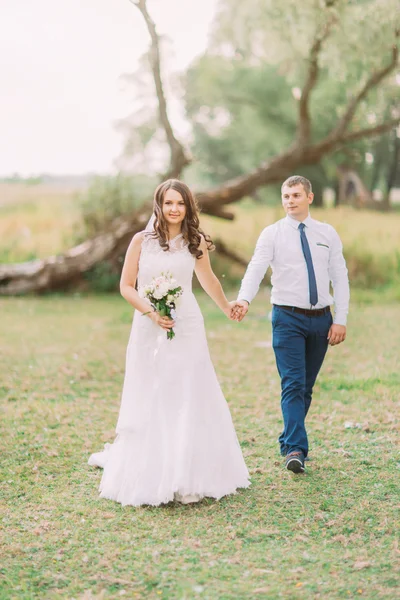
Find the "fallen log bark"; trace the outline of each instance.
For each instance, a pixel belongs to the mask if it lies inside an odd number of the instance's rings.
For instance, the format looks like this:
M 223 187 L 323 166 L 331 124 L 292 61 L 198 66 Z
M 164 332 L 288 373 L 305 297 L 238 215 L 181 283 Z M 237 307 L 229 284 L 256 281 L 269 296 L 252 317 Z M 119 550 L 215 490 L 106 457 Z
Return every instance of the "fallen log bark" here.
M 109 230 L 98 235 L 74 247 L 62 255 L 49 257 L 45 259 L 16 264 L 6 264 L 0 265 L 0 295 L 15 295 L 64 289 L 71 286 L 73 282 L 81 279 L 83 273 L 89 270 L 97 264 L 106 260 L 117 253 L 122 255 L 129 244 L 131 238 L 138 231 L 144 229 L 151 213 L 151 208 L 148 206 L 137 213 L 129 220 L 117 219 Z
M 133 236 L 139 231 L 144 230 L 152 212 L 152 203 L 148 203 L 131 216 L 117 219 L 113 222 L 108 230 L 70 249 L 64 254 L 17 264 L 0 264 L 0 295 L 8 296 L 60 290 L 66 290 L 82 280 L 82 276 L 96 265 L 105 261 L 114 262 L 124 255 Z M 222 218 L 233 219 L 234 215 L 225 211 L 217 215 Z

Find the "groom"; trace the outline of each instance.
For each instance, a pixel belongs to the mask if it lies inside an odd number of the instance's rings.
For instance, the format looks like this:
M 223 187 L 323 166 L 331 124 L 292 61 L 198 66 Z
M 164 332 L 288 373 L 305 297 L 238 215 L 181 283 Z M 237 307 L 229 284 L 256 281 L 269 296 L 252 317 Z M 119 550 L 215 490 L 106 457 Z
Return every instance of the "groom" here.
M 265 228 L 259 237 L 255 251 L 242 282 L 234 315 L 237 321 L 241 321 L 248 311 L 249 305 L 256 295 L 269 265 L 272 269 L 271 290 L 273 343 L 277 367 L 281 380 L 281 403 L 284 425 L 283 431 L 279 438 L 281 455 L 286 457 L 285 468 L 295 473 L 304 472 L 304 462 L 308 453 L 308 444 L 305 421 L 311 402 L 313 387 L 322 364 L 329 344 L 333 346 L 344 342 L 346 335 L 346 320 L 349 302 L 349 290 L 348 275 L 340 238 L 332 226 L 312 219 L 308 211 L 314 197 L 310 181 L 302 176 L 291 176 L 283 184 L 281 190 L 283 206 L 287 217 Z M 334 302 L 334 319 L 331 314 L 330 305 Z M 330 281 L 333 287 L 334 300 L 330 294 Z

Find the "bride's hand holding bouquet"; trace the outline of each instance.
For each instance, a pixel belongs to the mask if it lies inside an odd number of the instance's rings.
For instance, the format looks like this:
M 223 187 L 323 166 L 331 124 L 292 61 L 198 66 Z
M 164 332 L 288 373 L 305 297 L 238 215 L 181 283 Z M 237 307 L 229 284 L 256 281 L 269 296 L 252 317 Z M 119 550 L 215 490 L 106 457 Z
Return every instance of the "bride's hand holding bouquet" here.
M 149 284 L 140 288 L 139 295 L 143 298 L 147 299 L 154 310 L 142 314 L 150 316 L 154 323 L 167 330 L 167 339 L 171 340 L 175 337 L 175 333 L 173 329 L 175 322 L 172 318 L 172 311 L 175 311 L 178 298 L 183 294 L 183 289 L 172 276 L 170 273 L 162 274 L 158 277 L 154 278 Z

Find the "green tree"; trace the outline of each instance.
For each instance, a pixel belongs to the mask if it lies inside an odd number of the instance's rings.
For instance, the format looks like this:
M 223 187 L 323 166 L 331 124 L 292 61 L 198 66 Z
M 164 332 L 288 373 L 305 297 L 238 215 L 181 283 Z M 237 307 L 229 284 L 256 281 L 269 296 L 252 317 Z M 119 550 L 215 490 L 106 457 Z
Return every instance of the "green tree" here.
M 396 33 L 393 17 L 396 13 L 396 1 L 332 2 L 328 11 L 326 2 L 308 0 L 302 3 L 286 0 L 280 3 L 262 0 L 254 0 L 244 3 L 237 0 L 223 0 L 215 23 L 213 35 L 206 53 L 191 65 L 184 77 L 186 111 L 193 128 L 194 141 L 193 152 L 200 164 L 199 171 L 206 182 L 217 184 L 229 178 L 244 174 L 260 163 L 284 151 L 298 135 L 304 135 L 304 129 L 298 128 L 298 115 L 308 71 L 311 65 L 313 45 L 330 23 L 330 32 L 319 51 L 318 81 L 308 80 L 313 87 L 307 108 L 310 116 L 310 142 L 329 136 L 357 93 L 372 75 L 389 64 Z M 352 127 L 360 129 L 380 122 L 388 117 L 388 105 L 395 111 L 398 100 L 398 83 L 394 75 L 381 80 L 377 88 L 372 83 L 355 108 Z M 314 180 L 317 188 L 333 184 L 337 165 L 350 162 L 364 172 L 368 170 L 364 155 L 377 143 L 373 140 L 367 139 L 326 156 L 312 165 L 299 165 L 303 172 Z

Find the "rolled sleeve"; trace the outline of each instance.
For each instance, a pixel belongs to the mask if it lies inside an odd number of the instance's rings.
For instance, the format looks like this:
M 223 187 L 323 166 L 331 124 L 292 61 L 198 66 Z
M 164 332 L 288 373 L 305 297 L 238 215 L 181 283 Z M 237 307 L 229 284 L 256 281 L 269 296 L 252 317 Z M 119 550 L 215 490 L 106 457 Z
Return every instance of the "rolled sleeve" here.
M 254 253 L 245 273 L 238 296 L 238 300 L 245 300 L 250 304 L 258 292 L 262 280 L 273 259 L 273 226 L 269 226 L 263 230 L 258 239 Z

